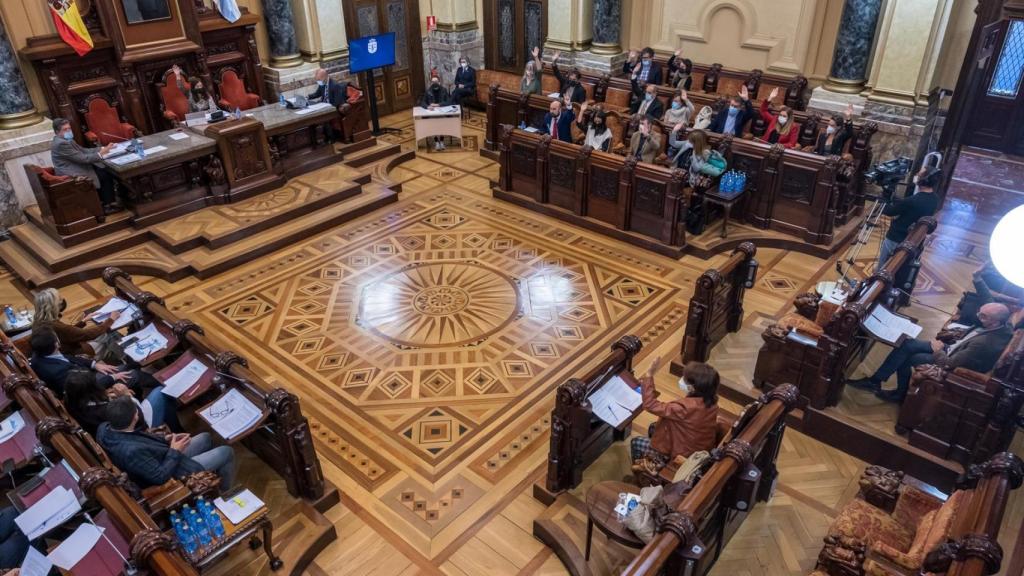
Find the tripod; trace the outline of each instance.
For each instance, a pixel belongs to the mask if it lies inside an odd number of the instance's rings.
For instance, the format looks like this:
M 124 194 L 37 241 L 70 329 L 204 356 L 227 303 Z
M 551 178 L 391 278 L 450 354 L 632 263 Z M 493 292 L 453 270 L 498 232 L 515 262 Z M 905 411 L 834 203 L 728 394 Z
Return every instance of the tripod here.
M 840 275 L 840 285 L 844 284 L 849 285 L 853 290 L 858 282 L 850 277 L 854 264 L 864 247 L 870 240 L 876 227 L 882 226 L 881 234 L 883 239 L 887 231 L 885 222 L 880 223 L 881 217 L 885 208 L 892 199 L 898 185 L 907 185 L 897 181 L 885 183 L 882 187 L 884 193 L 880 196 L 868 196 L 873 202 L 855 238 L 843 256 L 836 263 L 836 270 Z

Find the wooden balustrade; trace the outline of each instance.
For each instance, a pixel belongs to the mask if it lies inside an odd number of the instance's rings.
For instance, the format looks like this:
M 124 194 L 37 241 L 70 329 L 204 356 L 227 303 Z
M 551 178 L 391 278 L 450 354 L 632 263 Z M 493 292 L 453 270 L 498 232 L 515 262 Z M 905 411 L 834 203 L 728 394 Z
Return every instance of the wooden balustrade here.
M 712 522 L 710 515 L 730 509 L 747 513 L 756 500 L 745 496 L 741 499 L 737 495 L 756 495 L 758 501 L 766 500 L 774 483 L 776 470 L 757 469 L 756 461 L 773 467 L 781 437 L 785 415 L 797 405 L 798 392 L 794 386 L 784 385 L 774 389 L 748 408 L 741 417 L 740 431 L 721 450 L 720 457 L 685 496 L 673 512 L 665 516 L 659 524 L 654 539 L 644 547 L 622 574 L 626 576 L 655 576 L 665 567 L 667 574 L 704 574 L 713 562 L 731 534 L 724 522 L 716 528 L 718 541 L 713 545 L 701 539 L 702 527 Z M 771 438 L 773 453 L 764 453 L 763 448 Z M 686 569 L 695 567 L 691 573 Z M 761 452 L 761 458 L 755 458 Z
M 129 275 L 116 268 L 107 268 L 103 274 L 104 281 L 115 289 L 119 296 L 134 303 L 140 310 L 170 327 L 180 343 L 187 344 L 194 353 L 201 356 L 222 375 L 214 378 L 221 387 L 237 386 L 263 401 L 271 414 L 266 423 L 243 440 L 247 447 L 262 458 L 271 468 L 279 472 L 286 481 L 289 493 L 296 497 L 316 501 L 325 496 L 325 482 L 309 429 L 308 421 L 302 413 L 298 398 L 284 389 L 270 386 L 248 368 L 247 360 L 234 352 L 215 344 L 200 326 L 190 320 L 180 318 L 166 308 L 160 298 L 135 286 Z
M 176 540 L 164 533 L 156 523 L 131 496 L 126 490 L 127 478 L 123 473 L 115 473 L 116 469 L 93 438 L 78 426 L 53 394 L 32 372 L 27 361 L 5 335 L 0 334 L 0 375 L 3 379 L 3 390 L 37 421 L 36 434 L 41 443 L 48 445 L 66 461 L 79 477 L 79 484 L 83 492 L 106 510 L 118 530 L 129 540 L 131 560 L 139 567 L 146 567 L 154 573 L 165 576 L 196 576 L 197 572 L 178 550 Z

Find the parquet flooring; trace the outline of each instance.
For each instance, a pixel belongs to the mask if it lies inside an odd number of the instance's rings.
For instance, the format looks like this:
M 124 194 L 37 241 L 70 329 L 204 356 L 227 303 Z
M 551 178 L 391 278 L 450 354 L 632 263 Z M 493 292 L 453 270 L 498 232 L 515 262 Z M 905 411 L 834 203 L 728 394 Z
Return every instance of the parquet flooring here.
M 532 535 L 533 521 L 546 509 L 532 498 L 532 484 L 544 475 L 554 387 L 587 368 L 622 334 L 638 334 L 645 344 L 636 366 L 642 371 L 655 355 L 675 356 L 694 279 L 725 256 L 670 260 L 492 199 L 488 183 L 497 178 L 497 165 L 477 153 L 483 138 L 481 114 L 464 121 L 468 148 L 435 152 L 419 148 L 416 158 L 387 170 L 383 161 L 360 168 L 378 181 L 402 183 L 402 200 L 262 257 L 243 260 L 231 270 L 203 280 L 190 277 L 174 282 L 137 276 L 138 285 L 165 298 L 170 308 L 206 327 L 206 333 L 247 357 L 254 370 L 299 395 L 313 428 L 325 476 L 342 491 L 342 503 L 326 513 L 339 536 L 310 566 L 306 574 L 488 576 L 567 573 L 559 560 Z M 755 509 L 726 550 L 712 574 L 800 575 L 810 572 L 829 521 L 854 494 L 863 463 L 829 446 L 789 429 L 784 439 L 776 497 Z M 712 360 L 726 379 L 749 381 L 764 325 L 788 311 L 792 296 L 834 276 L 835 261 L 774 249 L 761 249 L 759 281 L 746 295 L 744 327 L 717 347 Z M 926 305 L 950 311 L 984 254 L 985 235 L 966 226 L 942 226 L 930 242 L 917 295 Z M 612 447 L 589 471 L 573 495 L 579 502 L 589 484 L 628 473 L 627 444 Z M 840 408 L 881 430 L 890 430 L 896 412 L 870 398 L 850 395 Z M 595 537 L 594 574 L 615 574 L 634 554 Z M 74 312 L 106 297 L 111 290 L 96 279 L 62 289 Z M 1011 551 L 1024 511 L 1024 498 L 1017 492 L 1007 512 L 1001 542 Z M 410 119 L 400 114 L 383 120 L 402 133 L 380 137 L 382 142 L 414 150 Z M 25 306 L 27 291 L 7 273 L 0 275 L 0 299 Z M 217 230 L 184 221 L 169 234 L 231 234 L 226 218 Z M 582 546 L 580 506 L 571 504 L 559 512 Z M 917 304 L 911 310 L 931 332 L 942 320 L 938 313 Z M 870 274 L 877 238 L 855 262 L 859 275 Z M 669 397 L 678 390 L 666 367 L 657 376 L 658 388 Z M 221 573 L 256 574 L 263 568 L 243 560 Z M 245 475 L 247 481 L 273 486 L 274 474 L 266 470 Z M 863 369 L 872 369 L 885 351 L 875 351 Z M 293 222 L 297 228 L 318 216 L 314 213 Z M 272 212 L 274 205 L 252 206 L 246 210 Z M 723 400 L 722 408 L 736 414 L 740 407 Z M 634 424 L 639 432 L 651 419 L 645 415 Z

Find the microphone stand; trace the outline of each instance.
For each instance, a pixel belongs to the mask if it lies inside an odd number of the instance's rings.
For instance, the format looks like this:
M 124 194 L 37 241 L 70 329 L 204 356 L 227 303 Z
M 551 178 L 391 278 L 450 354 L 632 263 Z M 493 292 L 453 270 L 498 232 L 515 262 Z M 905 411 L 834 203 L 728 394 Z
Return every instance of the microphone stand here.
M 111 547 L 118 556 L 124 562 L 124 572 L 125 576 L 135 576 L 138 574 L 138 570 L 132 561 L 131 561 L 123 555 L 105 533 L 105 529 L 97 525 L 91 515 L 87 512 L 83 512 L 84 516 L 89 523 L 99 530 L 102 537 Z

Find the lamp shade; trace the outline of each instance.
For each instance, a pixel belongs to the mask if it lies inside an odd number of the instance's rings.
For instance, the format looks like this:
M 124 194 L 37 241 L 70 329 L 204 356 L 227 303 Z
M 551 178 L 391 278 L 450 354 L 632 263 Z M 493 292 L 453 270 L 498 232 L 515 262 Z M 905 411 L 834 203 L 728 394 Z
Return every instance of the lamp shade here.
M 1024 204 L 1008 212 L 997 224 L 991 236 L 989 250 L 991 259 L 995 267 L 1002 276 L 1017 286 L 1024 286 Z

